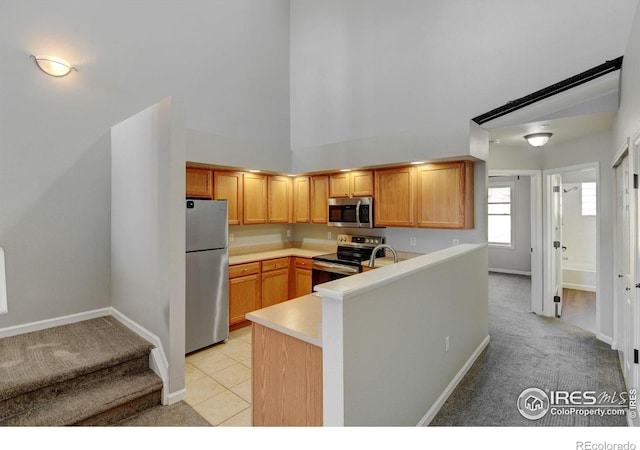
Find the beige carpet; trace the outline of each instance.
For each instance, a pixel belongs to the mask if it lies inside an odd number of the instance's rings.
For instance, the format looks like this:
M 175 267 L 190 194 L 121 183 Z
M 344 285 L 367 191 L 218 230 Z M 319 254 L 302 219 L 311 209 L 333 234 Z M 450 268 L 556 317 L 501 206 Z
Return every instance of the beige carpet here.
M 207 427 L 211 425 L 186 403 L 182 401 L 169 406 L 157 406 L 149 409 L 133 417 L 116 424 L 116 426 L 145 427 L 153 426 L 166 427 Z

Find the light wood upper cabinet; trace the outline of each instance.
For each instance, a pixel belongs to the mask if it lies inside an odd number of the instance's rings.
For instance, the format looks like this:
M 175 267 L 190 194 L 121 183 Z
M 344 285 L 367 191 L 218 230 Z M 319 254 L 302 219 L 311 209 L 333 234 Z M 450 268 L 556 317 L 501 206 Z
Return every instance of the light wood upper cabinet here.
M 310 223 L 310 177 L 306 176 L 301 176 L 294 179 L 294 206 L 293 223 Z
M 242 224 L 243 181 L 243 172 L 214 171 L 213 175 L 214 193 L 214 199 L 226 199 L 228 203 L 228 221 L 229 225 L 238 225 Z
M 400 167 L 402 168 L 383 169 L 375 171 L 375 224 L 378 226 L 384 226 L 409 227 L 414 226 L 414 193 L 415 189 L 414 180 L 414 167 Z
M 469 161 L 427 164 L 416 168 L 417 174 L 416 226 L 426 228 L 459 229 L 470 229 L 474 227 L 474 170 L 473 163 Z
M 374 195 L 374 176 L 373 171 L 353 171 L 349 172 L 350 178 L 351 196 L 356 197 L 366 197 Z
M 329 177 L 325 175 L 311 176 L 311 223 L 327 223 L 328 217 L 328 199 Z
M 265 175 L 250 173 L 244 173 L 243 200 L 243 224 L 263 224 L 267 223 L 267 217 L 268 191 L 267 178 Z
M 186 167 L 186 197 L 191 198 L 202 198 L 211 199 L 213 195 L 213 173 L 210 169 L 202 168 Z
M 289 177 L 285 176 L 268 176 L 268 223 L 289 223 L 289 208 L 290 204 L 289 200 L 291 188 L 291 182 Z
M 373 171 L 353 171 L 351 172 L 343 172 L 329 175 L 329 197 L 336 198 L 374 196 L 374 178 Z

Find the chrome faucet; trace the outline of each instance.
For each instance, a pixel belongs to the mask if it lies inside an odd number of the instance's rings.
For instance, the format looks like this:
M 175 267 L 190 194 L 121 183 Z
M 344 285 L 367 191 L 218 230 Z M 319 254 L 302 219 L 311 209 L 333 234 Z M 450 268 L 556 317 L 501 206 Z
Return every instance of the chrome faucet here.
M 369 262 L 369 267 L 374 267 L 375 265 L 375 260 L 377 251 L 381 249 L 389 249 L 393 255 L 394 263 L 394 264 L 398 262 L 398 259 L 396 251 L 390 246 L 386 244 L 379 244 L 373 249 Z

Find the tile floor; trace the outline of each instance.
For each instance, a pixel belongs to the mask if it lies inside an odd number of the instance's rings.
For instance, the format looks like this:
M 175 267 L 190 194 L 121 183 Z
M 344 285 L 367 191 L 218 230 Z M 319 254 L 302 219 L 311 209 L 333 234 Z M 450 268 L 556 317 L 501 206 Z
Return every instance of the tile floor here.
M 185 371 L 187 394 L 186 402 L 190 405 L 203 417 L 214 426 L 251 426 L 252 422 L 251 395 L 251 327 L 247 327 L 232 331 L 227 341 L 188 355 L 186 359 L 186 366 Z

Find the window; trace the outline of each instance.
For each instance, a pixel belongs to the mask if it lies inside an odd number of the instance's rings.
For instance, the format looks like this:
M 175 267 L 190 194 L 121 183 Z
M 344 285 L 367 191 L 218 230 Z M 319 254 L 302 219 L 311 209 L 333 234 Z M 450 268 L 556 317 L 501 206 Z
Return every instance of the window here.
M 512 196 L 514 183 L 502 183 L 500 184 L 493 184 L 488 187 L 488 241 L 490 245 L 506 247 L 512 247 Z
M 582 216 L 596 216 L 596 182 L 584 182 L 581 184 L 582 200 Z

